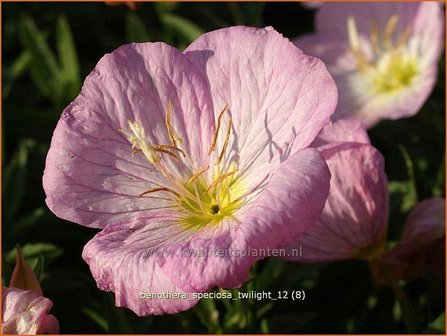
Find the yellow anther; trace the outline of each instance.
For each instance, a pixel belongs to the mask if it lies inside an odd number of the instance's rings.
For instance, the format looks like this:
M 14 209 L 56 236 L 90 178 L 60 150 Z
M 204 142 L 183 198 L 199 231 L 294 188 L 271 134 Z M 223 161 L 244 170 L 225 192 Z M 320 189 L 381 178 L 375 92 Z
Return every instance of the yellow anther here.
M 186 185 L 189 185 L 190 184 L 195 180 L 209 169 L 209 165 L 207 165 L 207 167 L 196 173 L 190 177 L 186 183 Z
M 370 21 L 370 39 L 372 48 L 375 55 L 379 55 L 380 51 L 379 38 L 379 27 L 377 21 L 378 20 L 373 19 L 371 20 Z
M 165 122 L 168 134 L 173 146 L 174 147 L 178 148 L 177 143 L 177 142 L 181 144 L 182 143 L 182 139 L 177 135 L 173 127 L 172 126 L 171 121 L 172 105 L 169 101 L 168 103 L 167 111 L 166 115 L 166 119 Z
M 215 180 L 213 181 L 207 189 L 206 191 L 208 192 L 213 188 L 215 187 L 224 180 L 228 177 L 235 174 L 238 170 L 236 170 L 231 172 L 225 173 L 221 175 Z
M 140 149 L 132 149 L 132 155 L 137 154 L 143 153 L 142 152 L 142 150 Z
M 408 39 L 411 33 L 411 26 L 407 26 L 404 31 L 402 35 L 399 38 L 396 47 L 396 49 L 399 49 L 404 46 Z
M 209 155 L 214 151 L 217 141 L 218 134 L 221 124 L 221 120 L 224 113 L 227 109 L 228 104 L 225 104 L 224 108 L 223 108 L 218 117 L 217 123 L 213 138 L 211 145 L 209 149 L 208 154 Z
M 227 128 L 227 132 L 226 132 L 224 144 L 221 152 L 218 158 L 218 163 L 220 163 L 225 153 L 229 142 L 230 134 L 232 126 L 232 119 L 230 116 Z
M 177 151 L 181 153 L 183 157 L 186 157 L 186 155 L 184 151 L 177 147 L 172 146 L 168 145 L 155 145 L 154 148 L 155 150 L 162 151 Z
M 156 192 L 163 191 L 172 193 L 176 196 L 177 196 L 178 198 L 179 194 L 172 190 L 168 188 L 164 187 L 159 187 L 161 188 L 156 188 L 150 189 L 138 195 L 138 197 L 141 197 L 147 194 Z
M 173 153 L 168 150 L 160 148 L 159 146 L 156 146 L 152 148 L 157 152 L 163 153 L 168 155 L 175 159 L 177 161 L 179 161 L 178 157 Z
M 387 22 L 384 31 L 384 36 L 383 36 L 385 47 L 388 49 L 392 49 L 393 45 L 392 36 L 397 26 L 398 22 L 399 19 L 397 15 L 392 15 Z

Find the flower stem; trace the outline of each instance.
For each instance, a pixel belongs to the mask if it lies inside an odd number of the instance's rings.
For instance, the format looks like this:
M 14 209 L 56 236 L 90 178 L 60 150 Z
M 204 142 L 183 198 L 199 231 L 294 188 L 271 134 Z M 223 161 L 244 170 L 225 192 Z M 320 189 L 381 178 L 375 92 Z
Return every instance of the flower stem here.
M 381 265 L 382 274 L 383 274 L 390 285 L 397 300 L 400 306 L 402 314 L 402 317 L 408 333 L 413 334 L 420 333 L 420 329 L 417 323 L 417 317 L 414 310 L 411 305 L 404 291 L 393 274 L 387 266 Z

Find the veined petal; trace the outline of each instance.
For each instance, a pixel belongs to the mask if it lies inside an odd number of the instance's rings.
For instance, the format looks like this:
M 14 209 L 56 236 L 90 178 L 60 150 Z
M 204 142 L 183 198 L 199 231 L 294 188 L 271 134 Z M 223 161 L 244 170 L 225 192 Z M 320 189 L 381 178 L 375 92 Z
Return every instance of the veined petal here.
M 254 248 L 277 248 L 295 240 L 314 225 L 320 215 L 329 191 L 329 182 L 331 176 L 326 163 L 320 153 L 311 147 L 296 153 L 278 167 L 267 185 L 260 195 L 240 216 L 242 222 L 247 224 L 240 226 L 241 234 L 239 239 Z
M 383 157 L 375 148 L 367 144 L 353 143 L 340 143 L 324 146 L 320 149 L 329 167 L 332 176 L 329 194 L 322 215 L 315 225 L 288 248 L 302 249 L 302 256 L 285 258 L 290 260 L 304 262 L 315 262 L 357 258 L 368 259 L 372 258 L 383 249 L 387 226 L 388 204 L 387 180 L 385 175 Z
M 153 217 L 142 217 L 136 218 L 131 221 L 123 221 L 110 224 L 85 245 L 82 257 L 89 265 L 98 287 L 105 291 L 111 291 L 115 293 L 115 304 L 119 307 L 127 307 L 140 316 L 157 315 L 168 313 L 175 313 L 189 309 L 197 303 L 189 294 L 174 284 L 158 264 L 158 259 L 163 257 L 163 253 L 169 254 L 175 252 L 167 241 L 180 233 L 177 223 L 177 217 L 175 213 L 160 213 Z M 172 295 L 178 295 L 174 299 Z M 186 299 L 181 297 L 187 295 Z
M 209 159 L 203 155 L 214 131 L 214 119 L 210 97 L 205 81 L 189 60 L 178 50 L 163 43 L 128 44 L 103 57 L 85 81 L 80 95 L 63 113 L 54 133 L 47 159 L 43 182 L 49 208 L 59 217 L 89 226 L 102 228 L 108 223 L 127 216 L 162 209 L 169 205 L 161 195 L 137 196 L 149 189 L 163 186 L 164 178 L 141 153 L 132 153 L 132 145 L 124 133 L 129 130 L 129 121 L 138 121 L 146 132 L 147 141 L 155 145 L 170 145 L 171 141 L 167 131 L 166 120 L 167 109 L 172 106 L 171 124 L 183 142 L 180 146 L 188 156 L 191 168 L 201 169 Z M 175 170 L 175 161 L 171 168 Z
M 306 148 L 313 140 L 319 131 L 328 121 L 335 107 L 337 99 L 336 88 L 323 63 L 319 60 L 305 55 L 272 28 L 261 29 L 245 27 L 233 27 L 204 34 L 188 47 L 184 53 L 197 65 L 207 79 L 215 107 L 228 105 L 228 109 L 232 119 L 233 134 L 227 155 L 227 162 L 235 159 L 240 170 L 245 174 L 255 176 L 257 181 L 264 179 L 266 171 L 272 171 L 276 166 L 301 149 Z M 219 142 L 224 142 L 224 134 L 220 134 Z
M 313 225 L 320 215 L 328 192 L 330 175 L 326 164 L 321 156 L 315 149 L 309 148 L 296 153 L 278 167 L 267 185 L 258 198 L 235 214 L 226 233 L 219 233 L 207 239 L 193 239 L 177 246 L 177 250 L 191 251 L 196 254 L 189 257 L 177 255 L 173 258 L 164 258 L 161 267 L 175 284 L 186 290 L 201 291 L 207 291 L 214 287 L 228 288 L 241 286 L 248 277 L 248 271 L 255 261 L 269 256 L 272 249 L 278 249 L 295 240 Z M 210 253 L 197 257 L 200 248 L 210 252 Z

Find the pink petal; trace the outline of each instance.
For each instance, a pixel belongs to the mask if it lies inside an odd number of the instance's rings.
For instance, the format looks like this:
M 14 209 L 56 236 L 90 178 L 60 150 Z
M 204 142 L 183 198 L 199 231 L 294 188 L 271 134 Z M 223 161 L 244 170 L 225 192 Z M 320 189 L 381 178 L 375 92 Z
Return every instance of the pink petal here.
M 47 159 L 43 182 L 49 208 L 59 217 L 88 226 L 103 228 L 107 223 L 141 212 L 146 213 L 166 207 L 167 201 L 155 194 L 138 197 L 143 191 L 163 185 L 164 179 L 141 154 L 133 155 L 130 142 L 120 130 L 128 130 L 128 121 L 138 120 L 145 129 L 149 141 L 153 144 L 170 144 L 165 124 L 165 117 L 168 104 L 172 104 L 172 125 L 183 140 L 182 149 L 190 156 L 192 168 L 201 169 L 208 160 L 203 154 L 211 140 L 214 129 L 214 120 L 209 92 L 203 79 L 188 59 L 176 49 L 162 43 L 147 43 L 126 45 L 103 57 L 86 80 L 80 95 L 63 113 L 54 133 Z
M 362 121 L 367 128 L 371 127 L 382 119 L 397 119 L 411 116 L 417 113 L 427 99 L 435 84 L 437 73 L 437 62 L 442 53 L 443 45 L 444 18 L 439 4 L 434 2 L 392 3 L 326 3 L 318 11 L 316 17 L 316 34 L 301 37 L 293 41 L 297 46 L 308 54 L 322 59 L 333 76 L 339 91 L 338 105 L 332 119 L 337 120 L 348 117 L 355 118 Z M 391 94 L 374 92 L 368 80 L 356 70 L 356 63 L 349 48 L 347 29 L 347 19 L 352 16 L 355 20 L 361 47 L 367 59 L 372 59 L 372 47 L 369 39 L 372 21 L 377 22 L 379 29 L 384 29 L 389 19 L 394 15 L 398 16 L 397 26 L 393 36 L 395 45 L 408 26 L 412 29 L 406 44 L 407 52 L 417 59 L 418 72 L 409 86 L 399 92 Z
M 212 252 L 200 258 L 194 255 L 190 257 L 178 256 L 163 259 L 162 268 L 172 281 L 185 290 L 207 291 L 214 287 L 239 287 L 247 279 L 249 269 L 255 261 L 270 256 L 273 249 L 279 249 L 295 240 L 313 225 L 321 213 L 327 196 L 330 175 L 326 165 L 320 154 L 315 149 L 307 149 L 298 152 L 282 163 L 274 173 L 271 179 L 255 200 L 235 213 L 230 229 L 225 233 L 217 234 L 207 239 L 193 239 L 178 246 L 178 250 L 182 249 L 196 252 L 201 248 Z
M 407 26 L 413 24 L 414 18 L 417 14 L 419 3 L 415 2 L 414 3 L 384 2 L 371 2 L 365 3 L 328 3 L 321 7 L 316 15 L 315 24 L 317 33 L 328 37 L 346 39 L 348 38 L 346 23 L 349 16 L 355 17 L 359 34 L 369 37 L 370 29 L 370 24 L 371 20 L 376 20 L 379 27 L 384 27 L 392 15 L 399 14 L 399 19 L 397 29 L 398 35 L 402 34 Z
M 415 250 L 420 246 L 429 245 L 434 240 L 441 238 L 445 235 L 445 200 L 438 197 L 429 199 L 419 202 L 408 217 L 402 234 L 401 243 L 410 243 Z
M 320 132 L 312 144 L 313 147 L 321 147 L 325 145 L 343 143 L 348 142 L 352 142 L 366 144 L 371 144 L 366 130 L 360 121 L 355 120 L 351 119 L 342 119 L 334 123 L 333 122 L 328 123 Z
M 108 226 L 85 246 L 83 256 L 89 265 L 100 289 L 115 292 L 117 306 L 128 307 L 141 316 L 178 312 L 189 308 L 195 304 L 195 300 L 142 300 L 138 297 L 142 292 L 157 293 L 166 292 L 189 293 L 209 291 L 214 287 L 239 287 L 247 279 L 249 269 L 255 261 L 268 256 L 267 249 L 279 248 L 295 239 L 312 225 L 321 213 L 328 192 L 329 172 L 320 154 L 312 148 L 298 152 L 281 165 L 258 198 L 235 214 L 235 219 L 229 218 L 219 224 L 220 228 L 211 228 L 206 232 L 183 232 L 178 220 L 179 213 L 161 213 L 155 218 L 134 218 L 132 223 L 120 222 Z M 257 250 L 257 255 L 248 255 L 251 250 Z M 149 251 L 158 251 L 154 255 Z M 298 181 L 292 184 L 289 180 Z
M 31 290 L 23 290 L 12 287 L 8 288 L 2 287 L 2 333 L 7 334 L 26 334 L 49 333 L 59 333 L 59 322 L 51 315 L 47 315 L 52 306 L 52 301 Z
M 179 234 L 179 228 L 176 220 L 178 215 L 174 213 L 165 213 L 151 218 L 142 217 L 110 224 L 85 245 L 82 257 L 89 265 L 98 287 L 105 291 L 111 291 L 115 293 L 115 304 L 119 307 L 127 307 L 140 316 L 157 315 L 168 313 L 175 313 L 189 309 L 197 303 L 191 296 L 173 283 L 158 264 L 159 253 L 169 253 L 173 251 L 167 241 Z M 145 294 L 160 295 L 176 294 L 177 298 L 168 297 L 142 298 Z M 188 294 L 188 299 L 180 299 L 183 294 Z
M 442 10 L 440 3 L 432 2 L 397 2 L 343 3 L 325 3 L 316 14 L 315 23 L 317 34 L 335 40 L 348 40 L 347 25 L 347 20 L 351 15 L 356 21 L 357 29 L 362 38 L 369 38 L 371 26 L 370 25 L 372 20 L 376 21 L 379 27 L 385 27 L 391 16 L 398 15 L 398 19 L 395 36 L 401 36 L 409 25 L 412 29 L 412 37 L 416 37 L 419 41 L 420 47 L 426 56 L 430 55 L 430 61 L 436 61 L 441 55 L 443 47 L 443 32 L 444 20 Z
M 304 262 L 315 262 L 357 258 L 369 259 L 378 253 L 383 247 L 386 231 L 388 202 L 387 181 L 384 169 L 384 163 L 382 155 L 371 145 L 357 143 L 340 143 L 330 146 L 323 147 L 321 151 L 329 167 L 332 176 L 329 194 L 321 217 L 316 224 L 293 244 L 288 249 L 302 249 L 302 256 L 288 257 L 289 260 Z
M 426 270 L 439 276 L 444 278 L 445 260 L 445 200 L 441 198 L 436 197 L 419 202 L 407 218 L 401 239 L 391 250 L 386 252 L 373 266 L 372 270 L 376 282 L 382 285 L 387 284 L 386 276 L 383 275 L 384 269 L 392 275 L 397 280 L 412 280 L 420 276 Z
M 257 178 L 258 183 L 266 176 L 265 172 L 271 171 L 280 163 L 301 149 L 306 148 L 313 140 L 320 130 L 328 121 L 336 105 L 337 93 L 332 79 L 322 62 L 314 58 L 306 56 L 286 39 L 270 27 L 262 29 L 245 27 L 233 27 L 215 31 L 202 35 L 186 49 L 185 54 L 196 64 L 208 81 L 216 112 L 227 104 L 232 120 L 234 132 L 227 157 L 238 160 L 240 171 Z M 220 144 L 225 136 L 221 131 Z
M 236 236 L 242 234 L 232 229 L 232 232 L 222 233 L 203 238 L 199 237 L 170 246 L 176 255 L 160 258 L 160 266 L 174 283 L 185 290 L 199 292 L 206 292 L 215 287 L 230 288 L 240 287 L 248 278 L 248 272 L 250 268 L 257 259 L 248 255 L 243 257 L 242 252 L 233 252 L 236 251 L 241 251 L 234 240 Z M 234 221 L 230 219 L 232 226 L 237 225 Z M 236 257 L 231 253 L 240 253 Z

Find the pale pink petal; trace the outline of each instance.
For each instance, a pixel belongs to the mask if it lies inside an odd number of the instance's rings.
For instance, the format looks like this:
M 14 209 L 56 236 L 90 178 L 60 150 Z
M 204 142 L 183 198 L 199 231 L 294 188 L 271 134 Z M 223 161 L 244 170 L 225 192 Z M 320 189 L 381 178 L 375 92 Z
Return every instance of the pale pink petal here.
M 370 259 L 383 248 L 387 225 L 388 203 L 387 181 L 384 169 L 384 163 L 382 155 L 371 145 L 356 143 L 339 143 L 334 145 L 324 147 L 320 149 L 329 167 L 332 176 L 329 194 L 322 215 L 316 224 L 293 244 L 288 249 L 301 249 L 302 256 L 289 257 L 286 259 L 302 262 L 315 262 L 357 258 Z
M 197 303 L 191 296 L 172 282 L 158 264 L 158 259 L 163 257 L 163 253 L 170 253 L 175 250 L 170 247 L 169 240 L 181 234 L 177 220 L 179 216 L 174 212 L 161 214 L 157 217 L 148 218 L 144 217 L 135 218 L 131 221 L 123 221 L 110 224 L 85 245 L 82 257 L 89 265 L 99 289 L 115 293 L 115 304 L 119 307 L 127 307 L 140 316 L 157 315 L 168 313 L 175 313 L 189 309 Z M 141 296 L 146 294 L 161 295 L 164 293 L 178 295 L 177 298 L 168 297 L 156 298 L 145 298 Z M 180 299 L 183 294 L 188 294 L 188 299 Z
M 326 3 L 318 10 L 315 20 L 316 33 L 330 38 L 348 40 L 347 25 L 347 19 L 351 16 L 355 18 L 357 25 L 358 33 L 366 37 L 369 37 L 372 20 L 376 21 L 379 27 L 384 27 L 392 15 L 399 14 L 399 20 L 396 28 L 398 35 L 402 34 L 408 25 L 413 25 L 413 21 L 419 9 L 419 2 L 408 2 L 404 3 L 394 2 L 358 2 L 348 3 L 338 2 L 336 3 Z
M 272 171 L 277 165 L 299 150 L 307 147 L 327 122 L 335 107 L 337 99 L 337 94 L 334 82 L 321 61 L 305 55 L 291 43 L 270 27 L 262 29 L 243 27 L 233 27 L 208 33 L 201 36 L 186 49 L 185 53 L 197 66 L 208 80 L 216 114 L 227 104 L 232 119 L 233 131 L 226 161 L 233 159 L 238 163 L 239 170 L 245 174 L 254 176 L 258 182 L 263 179 L 268 171 Z M 225 135 L 222 130 L 219 141 L 221 145 Z
M 36 332 L 39 334 L 58 334 L 59 332 L 59 321 L 52 315 L 46 315 L 42 320 L 39 330 Z
M 332 76 L 342 75 L 349 71 L 354 71 L 356 68 L 356 62 L 349 48 L 349 44 L 348 40 L 339 39 L 316 34 L 307 34 L 297 37 L 292 41 L 297 47 L 307 54 L 318 58 L 322 60 L 328 68 Z M 344 93 L 339 90 L 338 94 L 340 95 Z M 369 53 L 369 49 L 364 50 Z
M 371 22 L 376 22 L 379 27 L 385 27 L 389 19 L 394 15 L 398 15 L 398 20 L 396 30 L 394 36 L 395 41 L 404 33 L 407 27 L 411 27 L 411 33 L 410 42 L 416 50 L 415 51 L 423 55 L 427 62 L 436 62 L 441 55 L 443 48 L 444 15 L 440 4 L 433 1 L 427 1 L 425 2 L 394 2 L 328 3 L 324 4 L 316 14 L 315 25 L 317 34 L 333 40 L 348 41 L 347 24 L 348 17 L 353 17 L 356 21 L 356 25 L 361 38 L 369 38 L 371 31 Z
M 142 154 L 132 154 L 131 144 L 121 130 L 129 131 L 128 121 L 138 120 L 146 131 L 148 140 L 154 145 L 171 145 L 165 123 L 166 109 L 172 104 L 172 125 L 183 141 L 181 147 L 188 155 L 192 169 L 202 168 L 209 159 L 203 155 L 214 131 L 214 117 L 212 113 L 212 103 L 204 80 L 189 60 L 176 49 L 162 43 L 147 43 L 126 45 L 103 57 L 86 80 L 80 95 L 63 113 L 54 133 L 47 159 L 43 182 L 49 208 L 59 217 L 88 226 L 103 228 L 109 222 L 143 212 L 162 209 L 167 206 L 166 200 L 155 194 L 138 197 L 143 191 L 163 185 L 164 179 Z M 174 162 L 171 168 L 176 169 Z
M 255 200 L 235 213 L 228 232 L 218 234 L 208 239 L 192 240 L 179 245 L 179 249 L 195 251 L 202 247 L 214 252 L 199 258 L 193 256 L 189 258 L 184 257 L 164 258 L 162 268 L 178 286 L 188 290 L 207 291 L 214 287 L 239 287 L 247 279 L 249 269 L 255 261 L 272 255 L 272 250 L 281 248 L 285 245 L 294 241 L 312 226 L 320 215 L 327 196 L 330 176 L 327 166 L 319 153 L 314 149 L 306 149 L 295 154 L 279 166 L 268 183 Z
M 360 121 L 355 120 L 351 119 L 342 119 L 336 122 L 331 122 L 326 125 L 320 132 L 312 144 L 312 147 L 319 147 L 330 144 L 335 144 L 348 142 L 352 142 L 366 144 L 371 144 L 366 130 Z
M 59 333 L 59 324 L 56 318 L 48 313 L 52 306 L 52 301 L 31 290 L 23 290 L 12 287 L 8 288 L 2 287 L 2 334 L 26 334 L 49 333 Z
M 428 271 L 442 277 L 445 275 L 445 200 L 441 198 L 436 197 L 419 202 L 407 218 L 401 239 L 393 248 L 382 255 L 378 261 L 374 264 L 372 269 L 375 280 L 380 284 L 387 284 L 386 275 L 383 274 L 384 270 L 389 273 L 397 280 L 412 280 L 420 276 L 424 271 Z

